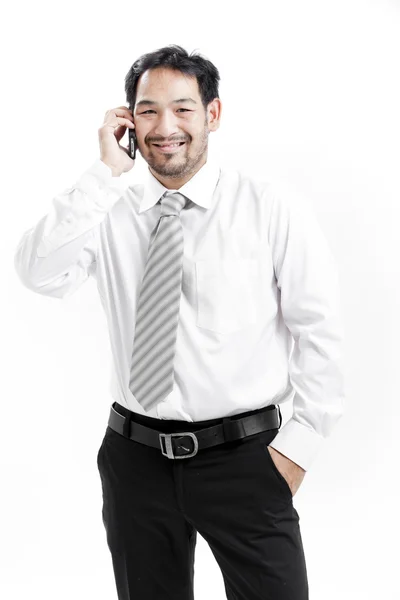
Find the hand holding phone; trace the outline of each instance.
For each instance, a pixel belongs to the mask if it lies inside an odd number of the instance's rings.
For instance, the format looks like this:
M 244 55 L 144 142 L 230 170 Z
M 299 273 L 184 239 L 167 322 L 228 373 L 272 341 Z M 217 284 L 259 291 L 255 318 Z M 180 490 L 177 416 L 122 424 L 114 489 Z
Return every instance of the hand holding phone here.
M 134 161 L 136 157 L 137 143 L 137 139 L 135 130 L 130 128 L 129 131 L 129 144 L 128 149 L 130 157 L 131 157 Z
M 133 116 L 132 111 L 125 106 L 121 106 L 106 112 L 103 125 L 99 128 L 98 133 L 100 148 L 100 158 L 112 171 L 113 176 L 119 176 L 124 172 L 131 170 L 134 165 L 136 155 L 137 141 L 136 134 L 133 136 L 129 135 L 129 141 L 128 148 L 123 147 L 120 142 L 128 126 L 130 135 L 134 130 L 135 126 L 133 120 Z

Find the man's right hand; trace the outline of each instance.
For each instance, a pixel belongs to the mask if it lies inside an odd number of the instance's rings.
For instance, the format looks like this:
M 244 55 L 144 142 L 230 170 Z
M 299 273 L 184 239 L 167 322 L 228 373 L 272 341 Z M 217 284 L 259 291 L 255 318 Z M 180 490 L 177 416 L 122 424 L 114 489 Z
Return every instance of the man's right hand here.
M 125 106 L 121 106 L 106 112 L 103 125 L 98 130 L 100 149 L 100 158 L 105 164 L 111 168 L 113 177 L 119 176 L 124 172 L 131 170 L 135 163 L 135 160 L 131 159 L 128 152 L 128 147 L 122 147 L 119 143 L 125 133 L 127 127 L 134 128 L 132 111 Z

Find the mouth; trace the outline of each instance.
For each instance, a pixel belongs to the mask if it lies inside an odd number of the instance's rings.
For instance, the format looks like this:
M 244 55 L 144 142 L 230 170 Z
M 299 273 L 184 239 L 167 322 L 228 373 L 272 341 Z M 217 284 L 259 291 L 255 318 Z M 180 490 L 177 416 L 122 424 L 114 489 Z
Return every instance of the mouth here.
M 181 147 L 185 145 L 185 142 L 177 142 L 179 143 L 175 143 L 168 145 L 161 145 L 153 143 L 153 146 L 155 146 L 157 150 L 163 153 L 174 153 L 178 151 Z

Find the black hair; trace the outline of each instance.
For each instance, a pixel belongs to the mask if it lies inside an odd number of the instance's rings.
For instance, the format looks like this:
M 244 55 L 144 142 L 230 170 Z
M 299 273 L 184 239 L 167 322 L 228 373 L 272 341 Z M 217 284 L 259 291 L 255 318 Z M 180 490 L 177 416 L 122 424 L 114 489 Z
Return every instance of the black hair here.
M 220 95 L 218 88 L 220 77 L 219 72 L 215 66 L 207 59 L 198 53 L 193 52 L 189 55 L 185 49 L 177 45 L 170 45 L 160 48 L 153 52 L 144 54 L 135 61 L 129 70 L 125 78 L 125 87 L 126 99 L 132 111 L 136 102 L 137 86 L 139 78 L 143 73 L 149 69 L 160 68 L 168 68 L 172 70 L 177 70 L 189 76 L 195 76 L 197 80 L 201 99 L 205 112 L 209 103 Z

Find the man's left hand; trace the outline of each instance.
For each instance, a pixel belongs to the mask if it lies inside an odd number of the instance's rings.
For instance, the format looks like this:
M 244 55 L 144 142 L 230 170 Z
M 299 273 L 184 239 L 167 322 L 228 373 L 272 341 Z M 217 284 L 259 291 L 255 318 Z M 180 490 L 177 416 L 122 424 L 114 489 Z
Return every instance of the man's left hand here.
M 306 471 L 296 463 L 269 445 L 267 447 L 273 461 L 279 471 L 287 482 L 293 496 L 295 495 L 301 484 L 304 478 Z

